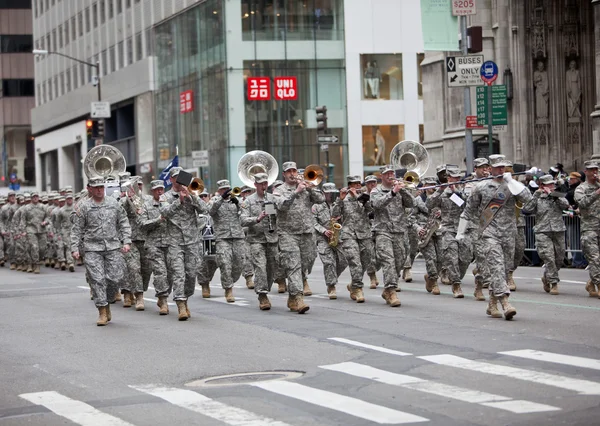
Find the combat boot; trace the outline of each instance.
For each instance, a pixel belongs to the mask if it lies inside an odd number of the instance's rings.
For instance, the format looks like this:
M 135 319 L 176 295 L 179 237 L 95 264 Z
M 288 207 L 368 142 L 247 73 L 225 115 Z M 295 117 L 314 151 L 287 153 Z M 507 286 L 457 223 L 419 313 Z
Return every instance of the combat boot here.
M 157 305 L 159 308 L 159 315 L 168 315 L 169 313 L 168 303 L 167 300 L 167 296 L 159 296 L 158 298 Z
M 447 271 L 446 270 L 442 270 L 440 274 L 440 282 L 445 285 L 450 285 L 450 280 L 447 275 Z
M 507 283 L 511 291 L 516 291 L 517 289 L 516 284 L 514 281 L 513 276 L 513 272 L 509 272 L 508 274 Z
M 396 294 L 396 292 L 394 288 L 385 288 L 383 292 L 382 293 L 382 297 L 386 302 L 386 304 L 388 304 L 393 307 L 398 307 L 402 304 L 401 303 Z
M 47 258 L 45 260 L 45 266 L 48 267 L 50 266 L 50 260 L 51 259 Z
M 210 288 L 209 284 L 201 284 L 202 290 L 202 297 L 205 298 L 210 298 L 211 296 Z
M 424 275 L 425 283 L 426 292 L 431 293 L 433 289 L 433 280 L 430 279 L 428 274 L 426 274 Z
M 124 291 L 123 296 L 123 306 L 124 308 L 128 308 L 132 306 L 132 293 L 128 291 Z
M 61 262 L 60 265 L 60 269 L 63 271 L 65 271 L 67 267 L 65 262 Z
M 11 263 L 10 268 L 10 270 L 16 270 L 17 266 L 15 263 Z
M 307 281 L 307 279 L 304 279 L 303 282 L 303 295 L 306 296 L 311 296 L 312 294 L 311 288 L 310 287 Z
M 112 317 L 110 309 L 110 305 L 107 305 L 105 306 L 106 310 L 107 321 L 110 322 L 112 319 Z
M 284 293 L 287 291 L 286 287 L 286 283 L 285 279 L 281 279 L 276 281 L 278 285 L 278 293 Z
M 176 302 L 178 309 L 178 320 L 180 321 L 184 321 L 188 319 L 189 317 L 187 313 L 186 304 L 184 300 L 177 300 Z
M 187 298 L 184 302 L 185 303 L 185 307 L 188 318 L 191 318 L 191 313 L 189 309 L 188 302 Z
M 483 288 L 481 281 L 481 280 L 476 279 L 474 294 L 474 298 L 479 301 L 485 301 L 485 297 L 482 290 Z
M 235 302 L 235 299 L 233 295 L 233 289 L 231 288 L 227 288 L 229 289 L 225 289 L 225 296 L 226 300 L 228 303 L 232 303 Z
M 28 264 L 27 267 L 26 271 L 27 273 L 31 273 L 33 272 L 33 268 L 31 264 Z
M 552 287 L 549 293 L 552 295 L 557 295 L 559 294 L 558 287 L 558 283 L 554 284 L 552 284 Z
M 332 286 L 327 286 L 327 292 L 330 300 L 334 300 L 337 299 L 336 289 L 335 285 L 330 285 Z
M 497 299 L 495 295 L 491 294 L 490 293 L 488 307 L 485 313 L 493 318 L 502 318 L 502 313 L 498 310 L 497 303 Z
M 297 304 L 296 299 L 294 296 L 290 295 L 288 296 L 287 307 L 293 312 L 297 312 Z
M 99 316 L 97 322 L 97 326 L 104 326 L 108 323 L 107 310 L 106 306 L 100 306 L 99 308 L 98 306 Z
M 57 270 L 61 269 L 60 262 L 53 262 L 51 266 L 55 269 Z
M 432 294 L 435 295 L 440 295 L 440 290 L 436 279 L 432 284 Z
M 36 274 L 40 274 L 40 265 L 38 264 L 36 264 L 34 269 L 34 273 Z
M 453 297 L 456 298 L 464 298 L 464 295 L 461 288 L 460 283 L 456 284 L 453 284 L 452 287 Z
M 347 289 L 350 293 L 350 297 L 352 300 L 356 300 L 356 296 L 352 289 L 351 284 L 348 284 L 347 287 Z
M 309 310 L 309 306 L 304 303 L 303 296 L 302 294 L 298 294 L 294 296 L 296 301 L 295 303 L 296 311 L 299 314 L 303 314 Z
M 4 267 L 5 263 L 5 260 L 4 259 L 0 259 L 0 267 Z
M 545 292 L 550 293 L 551 289 L 551 286 L 546 277 L 545 272 L 544 273 L 541 278 L 541 280 L 543 284 L 543 288 Z
M 370 289 L 376 289 L 379 284 L 379 282 L 375 272 L 373 272 L 368 274 L 370 278 Z
M 412 273 L 411 268 L 404 268 L 403 270 L 402 277 L 405 282 L 412 282 Z
M 259 305 L 259 309 L 262 310 L 270 310 L 271 306 L 271 304 L 268 298 L 267 294 L 261 293 L 258 295 Z
M 117 290 L 115 297 L 115 303 L 116 301 L 120 301 L 122 300 L 122 296 L 119 290 Z
M 68 265 L 68 268 L 70 272 L 75 272 L 75 268 L 73 264 L 72 263 Z
M 585 287 L 586 291 L 588 291 L 590 297 L 598 297 L 598 293 L 596 290 L 595 286 L 592 282 L 591 280 L 588 280 Z
M 23 266 L 19 264 L 19 265 L 16 266 L 16 270 L 19 271 L 23 271 Z
M 508 297 L 509 297 L 506 293 L 499 298 L 504 312 L 504 316 L 506 320 L 511 320 L 517 313 L 516 309 L 509 304 Z
M 143 296 L 143 292 L 139 292 L 135 293 L 135 307 L 136 311 L 144 311 L 145 309 Z
M 255 287 L 255 285 L 253 279 L 253 275 L 249 275 L 248 277 L 245 277 L 246 283 L 247 288 L 250 289 L 254 289 Z

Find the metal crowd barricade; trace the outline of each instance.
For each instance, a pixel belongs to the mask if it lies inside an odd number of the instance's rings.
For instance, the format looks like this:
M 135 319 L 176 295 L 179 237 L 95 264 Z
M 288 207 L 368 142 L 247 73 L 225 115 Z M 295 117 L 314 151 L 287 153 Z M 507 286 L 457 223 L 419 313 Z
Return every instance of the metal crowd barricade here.
M 563 220 L 566 226 L 565 238 L 566 246 L 566 253 L 581 253 L 580 226 L 580 217 L 574 214 L 563 214 Z M 524 219 L 525 219 L 526 252 L 533 252 L 537 251 L 535 243 L 535 235 L 533 229 L 535 222 L 535 216 L 525 215 Z

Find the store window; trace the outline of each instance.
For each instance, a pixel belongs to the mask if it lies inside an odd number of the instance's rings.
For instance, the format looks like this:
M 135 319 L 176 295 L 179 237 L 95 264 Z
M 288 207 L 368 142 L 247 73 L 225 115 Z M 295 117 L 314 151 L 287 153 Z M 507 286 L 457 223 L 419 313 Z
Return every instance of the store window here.
M 372 125 L 372 126 L 362 126 L 363 146 L 363 162 L 366 171 L 376 171 L 381 166 L 389 164 L 389 160 L 391 151 L 395 145 L 404 139 L 404 125 Z
M 15 97 L 34 96 L 34 79 L 6 79 L 2 81 L 2 97 Z
M 30 53 L 33 48 L 33 35 L 0 35 L 0 53 Z
M 402 54 L 361 54 L 362 78 L 362 87 L 363 99 L 399 100 L 403 100 L 403 85 Z

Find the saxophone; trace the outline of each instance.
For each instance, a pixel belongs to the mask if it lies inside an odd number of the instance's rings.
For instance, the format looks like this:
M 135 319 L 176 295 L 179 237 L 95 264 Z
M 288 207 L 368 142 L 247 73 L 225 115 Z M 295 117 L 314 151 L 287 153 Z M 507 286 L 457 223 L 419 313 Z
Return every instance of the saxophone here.
M 428 220 L 424 228 L 426 231 L 425 236 L 419 238 L 418 248 L 423 249 L 429 242 L 434 233 L 440 228 L 441 224 L 441 210 L 438 208 L 434 208 L 430 213 Z
M 339 239 L 342 227 L 343 226 L 338 223 L 337 223 L 335 219 L 330 219 L 330 225 L 329 229 L 333 234 L 331 238 L 329 240 L 329 246 L 332 247 L 337 247 L 339 243 Z

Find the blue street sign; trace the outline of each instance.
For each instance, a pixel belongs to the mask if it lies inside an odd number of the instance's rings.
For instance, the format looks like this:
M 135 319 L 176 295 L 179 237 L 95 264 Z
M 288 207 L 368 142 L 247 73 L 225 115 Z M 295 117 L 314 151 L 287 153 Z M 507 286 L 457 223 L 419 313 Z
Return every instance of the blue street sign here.
M 494 61 L 487 61 L 480 67 L 480 73 L 481 79 L 489 85 L 498 78 L 498 68 Z

